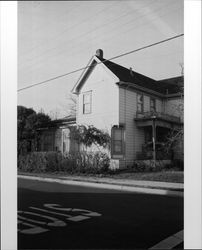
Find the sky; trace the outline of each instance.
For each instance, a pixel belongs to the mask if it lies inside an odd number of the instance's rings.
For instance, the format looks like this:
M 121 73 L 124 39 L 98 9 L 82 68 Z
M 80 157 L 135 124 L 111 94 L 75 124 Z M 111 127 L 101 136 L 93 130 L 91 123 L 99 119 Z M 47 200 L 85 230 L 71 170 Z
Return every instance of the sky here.
M 184 12 L 183 5 L 183 0 L 148 0 L 118 1 L 18 1 L 18 89 L 22 88 L 69 72 L 86 66 L 90 59 L 95 53 L 98 48 L 104 50 L 104 58 L 107 59 L 138 48 L 184 33 L 183 16 Z M 118 58 L 112 61 L 130 69 L 130 67 L 137 72 L 157 80 L 174 77 L 181 75 L 181 65 L 183 62 L 183 36 L 171 41 L 125 56 Z M 69 96 L 74 85 L 83 71 L 81 71 L 62 78 L 18 92 L 18 105 L 22 105 L 26 107 L 31 107 L 38 112 L 42 110 L 53 118 L 61 118 L 68 115 Z

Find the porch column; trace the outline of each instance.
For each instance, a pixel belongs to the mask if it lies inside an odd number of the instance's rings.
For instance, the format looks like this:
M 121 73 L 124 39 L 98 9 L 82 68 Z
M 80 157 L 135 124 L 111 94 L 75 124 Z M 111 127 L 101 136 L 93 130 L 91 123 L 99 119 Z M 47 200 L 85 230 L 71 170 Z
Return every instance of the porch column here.
M 152 135 L 153 149 L 153 157 L 154 167 L 156 167 L 156 116 L 153 116 L 152 119 L 153 123 L 152 124 Z

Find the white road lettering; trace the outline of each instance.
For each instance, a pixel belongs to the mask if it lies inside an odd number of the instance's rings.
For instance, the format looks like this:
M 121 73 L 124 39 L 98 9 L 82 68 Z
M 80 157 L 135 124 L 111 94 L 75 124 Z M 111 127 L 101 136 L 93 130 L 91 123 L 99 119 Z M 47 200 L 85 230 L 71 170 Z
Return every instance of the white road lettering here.
M 19 224 L 21 224 L 29 227 L 31 228 L 20 230 L 21 229 L 17 230 L 21 233 L 26 234 L 38 234 L 43 233 L 49 231 L 49 229 L 41 228 L 43 227 L 36 226 L 32 224 L 25 222 L 19 220 L 18 223 Z
M 68 218 L 73 217 L 71 215 L 67 214 L 60 213 L 51 211 L 44 209 L 42 209 L 34 207 L 30 207 L 30 209 L 36 210 L 49 213 L 52 214 L 66 217 L 70 217 Z
M 61 211 L 72 211 L 72 208 L 61 208 L 60 205 L 56 204 L 44 204 L 44 207 L 48 207 L 47 208 Z
M 24 221 L 31 222 L 32 223 L 36 223 L 42 225 L 46 225 L 46 223 L 41 221 L 35 220 L 29 218 L 23 217 L 25 216 L 18 215 L 18 218 Z
M 52 217 L 43 215 L 37 213 L 29 212 L 23 212 L 23 214 L 27 214 L 37 216 L 41 218 L 47 219 L 52 221 L 54 222 L 44 223 L 47 224 L 49 226 L 59 227 L 63 227 L 66 226 L 66 223 L 62 221 L 57 219 L 57 218 Z M 40 222 L 36 220 L 27 219 L 27 221 L 30 220 L 29 221 L 37 223 L 42 224 L 41 222 L 39 223 Z
M 38 224 L 44 227 L 50 226 L 51 227 L 64 227 L 68 225 L 64 221 L 54 217 L 45 215 L 44 214 L 26 211 L 18 211 L 18 224 L 21 225 L 29 226 L 31 228 L 21 230 L 19 228 L 18 232 L 26 234 L 38 234 L 49 231 L 50 229 L 39 227 L 41 226 L 37 226 L 34 224 Z M 48 214 L 52 214 L 65 217 L 66 220 L 74 222 L 78 222 L 89 219 L 93 217 L 101 216 L 101 214 L 87 210 L 83 209 L 71 208 L 64 208 L 62 207 L 58 204 L 44 204 L 45 208 L 52 209 L 50 210 L 33 207 L 29 207 L 30 209 L 44 213 Z M 63 212 L 69 212 L 68 214 Z M 51 210 L 56 210 L 57 211 L 51 211 Z M 50 221 L 52 222 L 46 222 L 48 221 L 46 220 Z M 60 211 L 62 212 L 64 213 L 60 213 Z
M 29 207 L 32 209 L 40 211 L 49 213 L 61 216 L 68 217 L 67 220 L 77 222 L 87 219 L 91 218 L 83 215 L 73 216 L 72 216 L 68 214 L 60 213 L 47 210 L 43 209 L 36 208 L 34 207 Z M 71 212 L 78 212 L 83 211 L 87 211 L 89 210 L 76 209 L 72 209 Z M 69 212 L 69 208 L 67 208 L 68 210 Z M 92 214 L 95 212 L 91 212 Z
M 90 216 L 95 217 L 100 216 L 102 215 L 96 212 L 93 212 L 88 210 L 80 209 L 72 209 L 73 212 L 82 212 L 82 215 Z
M 82 221 L 88 219 L 90 219 L 90 217 L 88 217 L 81 215 L 77 215 L 79 216 L 75 216 L 73 217 L 68 219 L 68 220 L 76 222 Z

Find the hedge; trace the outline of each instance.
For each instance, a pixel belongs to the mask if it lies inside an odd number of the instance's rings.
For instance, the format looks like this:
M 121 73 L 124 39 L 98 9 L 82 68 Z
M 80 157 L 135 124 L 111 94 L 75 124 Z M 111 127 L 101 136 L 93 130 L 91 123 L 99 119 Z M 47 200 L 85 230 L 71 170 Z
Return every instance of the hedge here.
M 98 152 L 82 152 L 70 153 L 63 155 L 58 152 L 54 152 L 32 152 L 26 155 L 20 155 L 18 158 L 18 170 L 25 172 L 37 172 L 41 173 L 46 172 L 57 172 L 64 171 L 62 172 L 81 173 L 103 173 L 108 171 L 110 162 L 108 155 L 104 153 Z

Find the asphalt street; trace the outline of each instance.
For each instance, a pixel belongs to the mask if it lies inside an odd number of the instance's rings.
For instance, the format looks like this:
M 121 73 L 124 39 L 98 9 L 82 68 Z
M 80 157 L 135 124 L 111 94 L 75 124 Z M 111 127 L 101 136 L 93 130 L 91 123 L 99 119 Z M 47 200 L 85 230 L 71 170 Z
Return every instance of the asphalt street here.
M 153 246 L 167 238 L 183 230 L 183 198 L 179 197 L 172 197 L 157 195 L 121 192 L 120 191 L 90 188 L 70 185 L 64 185 L 56 183 L 18 179 L 18 249 L 147 249 Z M 183 244 L 179 242 L 175 245 L 182 248 Z

